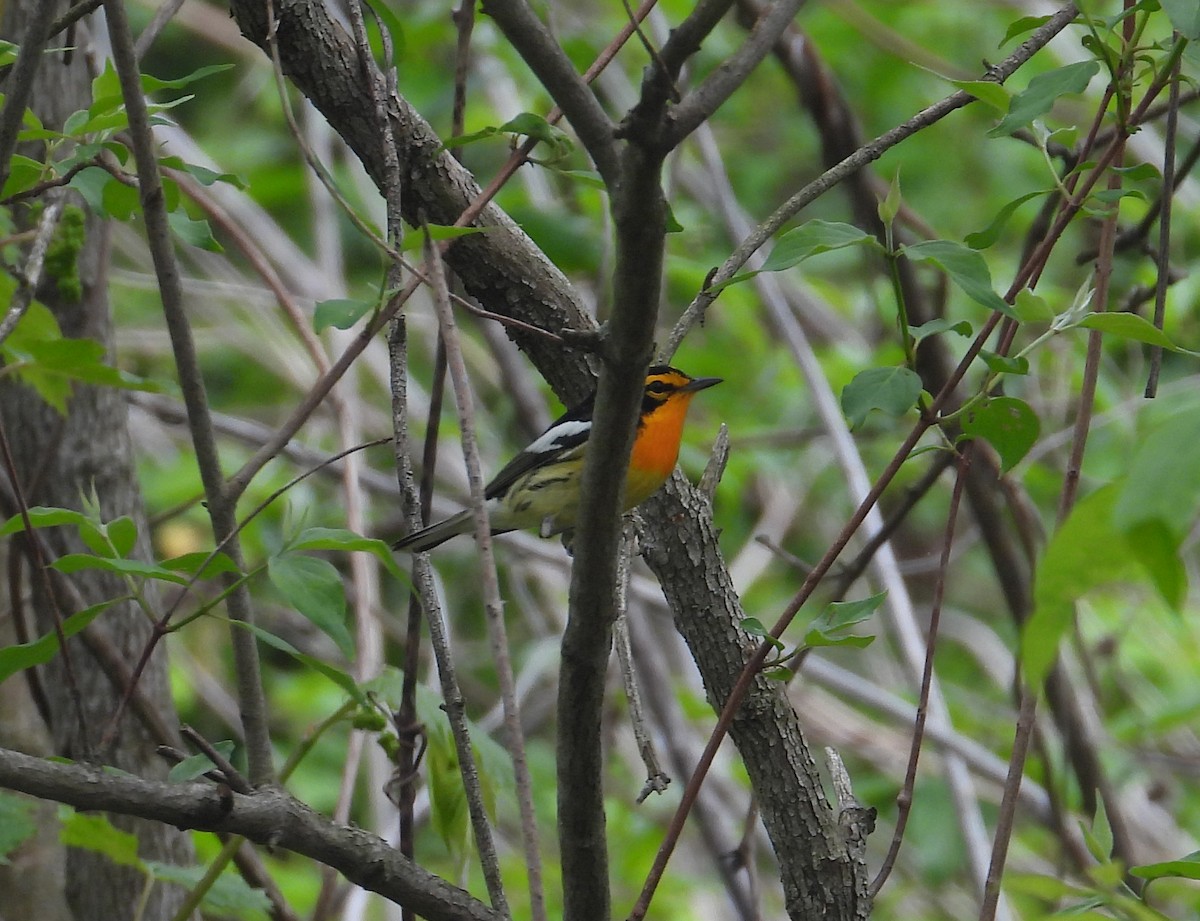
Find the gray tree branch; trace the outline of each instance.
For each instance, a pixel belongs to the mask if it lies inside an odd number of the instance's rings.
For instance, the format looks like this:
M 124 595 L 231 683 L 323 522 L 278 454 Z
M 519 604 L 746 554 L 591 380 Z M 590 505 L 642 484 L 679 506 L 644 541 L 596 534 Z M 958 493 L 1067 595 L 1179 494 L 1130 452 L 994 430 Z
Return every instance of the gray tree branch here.
M 205 783 L 175 784 L 146 780 L 124 773 L 111 773 L 83 765 L 52 762 L 0 748 L 0 786 L 80 808 L 137 816 L 175 827 L 241 835 L 251 841 L 308 856 L 341 872 L 349 881 L 412 909 L 430 921 L 502 921 L 503 916 L 463 891 L 411 862 L 385 841 L 362 829 L 337 825 L 278 788 L 265 788 L 247 796 Z

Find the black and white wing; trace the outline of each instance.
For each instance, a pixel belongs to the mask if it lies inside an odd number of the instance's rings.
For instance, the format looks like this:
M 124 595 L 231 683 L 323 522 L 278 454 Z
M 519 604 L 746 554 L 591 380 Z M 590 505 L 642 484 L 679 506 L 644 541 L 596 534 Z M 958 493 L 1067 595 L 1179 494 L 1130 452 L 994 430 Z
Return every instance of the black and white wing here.
M 591 420 L 594 398 L 590 398 L 562 416 L 548 427 L 543 433 L 501 469 L 486 487 L 485 498 L 490 499 L 501 497 L 522 477 L 530 471 L 560 459 L 582 447 L 587 442 L 591 429 Z

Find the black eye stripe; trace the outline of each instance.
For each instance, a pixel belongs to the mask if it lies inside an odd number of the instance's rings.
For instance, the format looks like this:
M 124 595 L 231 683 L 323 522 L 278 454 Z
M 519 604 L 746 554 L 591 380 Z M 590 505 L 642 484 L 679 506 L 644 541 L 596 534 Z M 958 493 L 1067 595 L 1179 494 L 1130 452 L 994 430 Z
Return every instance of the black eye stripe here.
M 651 382 L 647 386 L 647 391 L 654 393 L 667 393 L 676 389 L 675 385 L 664 381 L 660 381 L 656 380 Z

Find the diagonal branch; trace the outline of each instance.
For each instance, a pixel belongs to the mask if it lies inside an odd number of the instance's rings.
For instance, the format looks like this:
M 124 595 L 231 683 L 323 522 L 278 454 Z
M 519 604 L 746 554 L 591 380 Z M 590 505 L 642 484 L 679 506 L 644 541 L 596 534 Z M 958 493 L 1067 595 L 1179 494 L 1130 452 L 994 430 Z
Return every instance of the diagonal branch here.
M 127 773 L 53 762 L 0 748 L 0 787 L 82 808 L 136 816 L 183 828 L 239 835 L 257 843 L 302 854 L 339 870 L 349 881 L 413 909 L 431 921 L 502 921 L 503 916 L 463 891 L 408 860 L 386 842 L 363 829 L 337 825 L 281 790 L 265 789 L 250 795 L 235 794 L 226 788 L 200 783 L 179 784 L 144 780 Z
M 676 146 L 714 113 L 745 81 L 748 76 L 766 56 L 795 17 L 805 0 L 780 0 L 770 7 L 754 26 L 748 38 L 738 50 L 724 61 L 695 89 L 670 111 L 666 141 L 670 147 Z

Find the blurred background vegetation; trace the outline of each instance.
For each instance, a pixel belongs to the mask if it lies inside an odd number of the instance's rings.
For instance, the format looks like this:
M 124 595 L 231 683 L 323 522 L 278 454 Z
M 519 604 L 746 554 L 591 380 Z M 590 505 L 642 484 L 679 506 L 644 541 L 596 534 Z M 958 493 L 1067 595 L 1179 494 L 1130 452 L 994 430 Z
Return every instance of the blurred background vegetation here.
M 287 417 L 319 373 L 312 347 L 336 357 L 355 330 L 299 331 L 247 255 L 257 250 L 301 307 L 305 324 L 320 301 L 376 297 L 385 264 L 307 168 L 285 119 L 268 58 L 242 37 L 222 5 L 187 0 L 142 59 L 143 72 L 173 80 L 215 63 L 234 65 L 193 85 L 160 134 L 166 152 L 232 177 L 197 190 L 184 206 L 213 229 L 209 248 L 180 247 L 188 304 L 230 473 Z M 809 352 L 791 349 L 752 283 L 729 287 L 673 359 L 687 373 L 726 378 L 693 405 L 680 463 L 693 480 L 703 471 L 719 424 L 728 424 L 732 450 L 712 512 L 746 612 L 771 624 L 857 505 L 814 401 L 809 359 L 835 395 L 862 370 L 904 363 L 889 265 L 873 250 L 848 246 L 775 275 Z M 961 516 L 947 574 L 935 671 L 946 713 L 930 723 L 899 866 L 877 897 L 877 919 L 957 919 L 976 916 L 979 886 L 963 816 L 993 827 L 1014 732 L 1018 633 L 986 549 L 986 524 Z M 1089 580 L 1062 654 L 1093 747 L 1121 810 L 1137 865 L 1180 859 L 1196 849 L 1200 642 L 1194 588 L 1176 610 L 1137 573 L 1110 586 Z M 680 231 L 669 237 L 659 341 L 745 232 L 824 170 L 821 132 L 796 81 L 770 57 L 703 130 L 668 160 L 665 182 Z M 794 25 L 866 139 L 883 133 L 1009 54 L 1028 32 L 1005 38 L 1016 21 L 1052 11 L 1046 4 L 1005 0 L 834 0 L 806 5 Z M 615 906 L 632 904 L 714 716 L 649 570 L 634 569 L 629 625 L 654 740 L 673 785 L 637 805 L 644 777 L 616 672 L 611 694 L 607 798 Z M 1073 907 L 1085 917 L 1197 917 L 1200 893 L 1190 882 L 1164 878 L 1135 900 L 1107 856 L 1105 814 L 1089 815 L 1054 719 L 1040 708 L 1005 884 L 1005 911 L 1031 920 Z M 893 833 L 919 685 L 901 635 L 882 613 L 855 630 L 877 637 L 870 646 L 820 649 L 807 656 L 789 690 L 815 750 L 838 749 L 862 801 L 880 813 L 867 859 L 877 867 Z M 978 102 L 917 133 L 868 168 L 879 199 L 898 186 L 905 234 L 956 241 L 989 227 L 1008 203 L 1059 182 L 1042 151 L 1026 139 L 988 135 L 1001 113 Z M 502 588 L 545 849 L 554 841 L 553 698 L 571 562 L 559 543 L 517 533 L 499 540 Z M 721 872 L 752 882 L 763 918 L 784 916 L 770 846 L 758 826 L 744 772 L 727 746 L 655 903 L 655 918 L 735 917 Z M 1080 495 L 1154 469 L 1137 454 L 1154 432 L 1186 431 L 1200 409 L 1195 355 L 1167 351 L 1157 400 L 1145 400 L 1149 346 L 1105 336 Z M 434 554 L 470 718 L 476 723 L 515 917 L 526 917 L 524 873 L 507 757 L 483 732 L 503 741 L 473 541 L 461 537 Z M 604 194 L 573 173 L 589 167 L 579 147 L 546 165 L 525 165 L 497 199 L 604 319 L 613 257 Z M 1039 555 L 1055 525 L 1089 340 L 1084 330 L 1066 330 L 1031 353 L 1029 374 L 1005 376 L 1004 392 L 1028 402 L 1041 421 L 1037 444 L 1005 477 L 1020 522 Z M 212 547 L 198 473 L 175 396 L 131 395 L 140 476 L 158 554 L 165 558 Z M 486 473 L 495 471 L 561 409 L 546 385 L 495 323 L 461 314 Z M 386 444 L 362 453 L 362 519 L 349 520 L 346 481 L 327 471 L 290 488 L 243 531 L 250 560 L 269 558 L 303 527 L 349 527 L 387 540 L 402 528 L 391 450 Z M 392 432 L 386 343 L 373 343 L 290 447 L 254 480 L 241 506 L 247 511 L 324 456 Z M 385 833 L 395 821 L 382 787 L 390 769 L 382 749 L 343 721 L 322 734 L 287 786 L 315 807 Z M 419 803 L 418 861 L 481 894 L 433 671 L 426 662 L 421 712 L 431 733 Z M 154 276 L 138 219 L 116 225 L 110 282 L 119 367 L 162 383 L 175 377 Z M 397 2 L 399 90 L 444 138 L 450 136 L 456 32 L 448 2 Z M 171 638 L 172 688 L 182 719 L 212 740 L 238 734 L 226 625 L 202 617 Z M 545 92 L 483 14 L 471 39 L 465 134 L 551 107 Z M 272 733 L 280 761 L 347 699 L 342 689 L 285 654 L 265 650 Z M 903 518 L 891 541 L 919 626 L 929 618 L 953 477 L 944 474 Z M 1198 187 L 1189 176 L 1175 193 L 1165 333 L 1177 344 L 1197 348 Z M 366 557 L 334 554 L 354 615 L 376 621 L 390 671 L 401 663 L 409 588 Z M 297 93 L 288 93 L 305 137 L 357 211 L 380 227 L 383 203 L 354 157 Z M 1090 285 L 1099 212 L 1075 221 L 1036 287 L 1056 315 Z M 626 18 L 621 4 L 553 3 L 541 11 L 581 70 L 599 54 Z M 265 578 L 254 583 L 263 626 L 304 652 L 368 679 Z M 413 442 L 425 436 L 438 327 L 429 301 L 420 293 L 407 307 Z M 1141 244 L 1115 256 L 1110 305 L 1150 315 L 1156 268 Z M 467 502 L 455 414 L 441 416 L 434 517 Z M 874 412 L 852 434 L 869 477 L 881 472 L 914 420 Z M 984 254 L 998 290 L 1009 286 L 1041 198 L 1022 204 Z M 314 911 L 323 880 L 310 861 L 283 852 L 265 857 L 285 896 L 302 917 Z M 646 51 L 632 41 L 596 84 L 609 111 L 623 111 L 635 97 Z M 1036 75 L 1090 57 L 1078 25 L 1067 30 L 1009 81 L 1019 91 Z M 1099 78 L 1083 94 L 1065 95 L 1043 119 L 1048 130 L 1087 129 L 1104 89 Z M 1136 226 L 1159 196 L 1161 176 L 1134 174 L 1119 208 L 1121 228 Z M 1196 485 L 1165 478 L 1159 487 L 1170 490 L 1187 524 L 1176 552 L 1194 577 Z M 980 328 L 987 312 L 922 265 L 917 277 L 944 296 L 944 316 Z M 688 66 L 689 83 L 725 59 L 745 34 L 731 18 Z M 465 145 L 462 161 L 484 184 L 509 155 L 507 137 Z M 909 460 L 881 503 L 885 517 L 900 507 L 934 462 L 932 452 Z M 1155 121 L 1130 138 L 1127 165 L 1163 163 L 1164 126 Z M 812 219 L 855 223 L 852 202 L 835 187 L 788 226 Z M 343 888 L 323 917 L 384 918 L 385 906 Z M 870 575 L 847 587 L 819 591 L 797 632 L 830 601 L 869 596 L 881 588 Z M 654 44 L 692 5 L 664 0 L 646 22 Z M 1198 143 L 1194 110 L 1181 107 L 1179 151 Z M 1170 39 L 1167 17 L 1151 14 L 1145 44 Z M 1185 104 L 1194 94 L 1198 59 L 1183 59 Z M 1196 443 L 1159 435 L 1164 449 L 1190 458 Z M 149 24 L 157 4 L 130 4 L 136 30 Z M 547 860 L 550 917 L 556 916 L 556 862 Z M 201 860 L 219 849 L 213 835 L 195 835 Z M 943 332 L 956 359 L 970 340 Z M 1020 349 L 1047 328 L 1045 322 L 1017 340 Z

